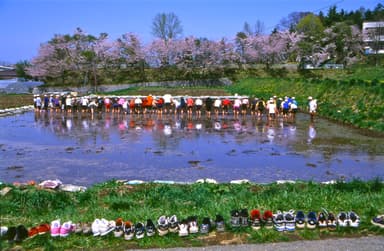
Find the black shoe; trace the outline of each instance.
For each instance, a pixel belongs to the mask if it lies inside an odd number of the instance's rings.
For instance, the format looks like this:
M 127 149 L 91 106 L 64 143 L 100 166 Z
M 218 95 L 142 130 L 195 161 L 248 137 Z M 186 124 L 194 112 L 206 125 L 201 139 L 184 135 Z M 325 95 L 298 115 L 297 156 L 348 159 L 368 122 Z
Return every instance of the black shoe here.
M 16 234 L 16 227 L 10 227 L 7 232 L 5 236 L 6 237 L 4 238 L 8 240 L 8 242 L 14 242 L 14 241 Z
M 16 229 L 16 234 L 14 240 L 16 243 L 20 243 L 21 242 L 28 237 L 28 231 L 25 227 L 24 225 L 19 225 Z
M 156 228 L 152 220 L 150 219 L 148 219 L 146 223 L 146 230 L 147 236 L 151 236 L 155 235 L 156 231 Z
M 231 220 L 230 222 L 232 227 L 240 227 L 241 223 L 240 225 L 241 219 L 240 214 L 238 210 L 232 210 L 231 213 Z
M 209 233 L 211 226 L 211 222 L 210 218 L 206 217 L 204 218 L 203 219 L 202 223 L 200 227 L 200 232 L 201 234 L 205 234 Z
M 215 223 L 216 227 L 216 230 L 219 232 L 224 232 L 225 230 L 225 225 L 223 217 L 220 215 L 216 215 Z
M 136 238 L 139 239 L 143 238 L 145 234 L 145 228 L 143 223 L 140 222 L 135 225 Z
M 240 225 L 243 227 L 248 227 L 249 225 L 249 217 L 248 210 L 246 209 L 242 209 L 240 212 Z

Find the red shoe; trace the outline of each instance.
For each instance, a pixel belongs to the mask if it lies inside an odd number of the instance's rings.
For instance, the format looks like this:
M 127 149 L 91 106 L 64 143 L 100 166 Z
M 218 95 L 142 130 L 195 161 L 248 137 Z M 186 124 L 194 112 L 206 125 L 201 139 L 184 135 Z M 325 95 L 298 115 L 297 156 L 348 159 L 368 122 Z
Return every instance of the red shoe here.
M 264 222 L 265 228 L 270 229 L 274 228 L 273 227 L 273 215 L 272 211 L 268 210 L 264 212 L 263 216 L 263 220 Z
M 256 209 L 253 209 L 250 213 L 251 226 L 253 230 L 259 230 L 261 227 L 261 220 L 260 211 Z
M 31 238 L 39 234 L 38 228 L 37 227 L 33 227 L 29 229 L 28 233 L 28 237 Z
M 45 223 L 44 224 L 40 224 L 37 228 L 39 236 L 40 235 L 48 233 L 50 230 L 50 225 Z

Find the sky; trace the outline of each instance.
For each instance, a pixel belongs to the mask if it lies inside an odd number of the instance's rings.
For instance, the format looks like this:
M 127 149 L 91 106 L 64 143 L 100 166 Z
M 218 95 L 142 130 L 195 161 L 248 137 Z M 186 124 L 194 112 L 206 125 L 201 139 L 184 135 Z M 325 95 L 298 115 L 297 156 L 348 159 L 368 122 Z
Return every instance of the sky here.
M 151 27 L 153 19 L 159 13 L 173 13 L 180 19 L 183 30 L 183 36 L 191 36 L 218 40 L 224 37 L 231 39 L 235 37 L 237 32 L 242 31 L 245 22 L 254 26 L 258 20 L 264 23 L 266 32 L 271 31 L 279 22 L 283 18 L 296 11 L 307 11 L 318 13 L 321 9 L 325 14 L 330 7 L 335 5 L 338 10 L 354 11 L 362 7 L 373 10 L 378 3 L 384 4 L 384 1 L 373 0 L 227 0 L 0 0 L 0 37 L 0 63 L 16 63 L 23 60 L 30 60 L 37 55 L 40 44 L 47 42 L 56 34 L 73 34 L 77 26 L 89 34 L 96 36 L 103 32 L 108 33 L 111 41 L 128 32 L 136 33 L 145 44 L 154 39 L 151 33 Z

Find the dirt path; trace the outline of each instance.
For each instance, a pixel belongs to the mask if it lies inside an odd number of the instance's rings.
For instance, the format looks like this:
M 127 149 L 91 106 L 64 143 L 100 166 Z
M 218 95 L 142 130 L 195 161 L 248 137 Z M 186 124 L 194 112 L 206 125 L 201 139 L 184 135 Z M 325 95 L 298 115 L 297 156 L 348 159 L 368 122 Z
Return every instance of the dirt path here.
M 286 242 L 263 244 L 252 244 L 238 245 L 216 246 L 203 247 L 183 248 L 174 248 L 166 249 L 168 251 L 228 251 L 236 250 L 239 251 L 256 251 L 260 250 L 271 251 L 287 251 L 294 250 L 313 251 L 324 250 L 328 251 L 349 250 L 380 251 L 384 249 L 384 236 L 372 236 L 368 237 L 352 238 L 330 239 L 324 240 L 302 241 Z M 147 251 L 155 251 L 164 250 L 164 249 L 147 249 Z

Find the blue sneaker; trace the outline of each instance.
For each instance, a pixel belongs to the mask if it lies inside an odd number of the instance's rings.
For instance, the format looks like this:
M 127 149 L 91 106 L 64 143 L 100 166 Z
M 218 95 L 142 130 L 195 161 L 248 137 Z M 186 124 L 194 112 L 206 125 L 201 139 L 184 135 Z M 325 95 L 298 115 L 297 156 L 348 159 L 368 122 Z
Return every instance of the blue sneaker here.
M 307 228 L 310 229 L 315 229 L 317 225 L 317 218 L 316 213 L 312 211 L 313 212 L 308 213 L 307 220 Z
M 305 227 L 305 223 L 306 219 L 305 215 L 303 211 L 298 211 L 295 218 L 296 226 L 297 228 L 304 229 Z

